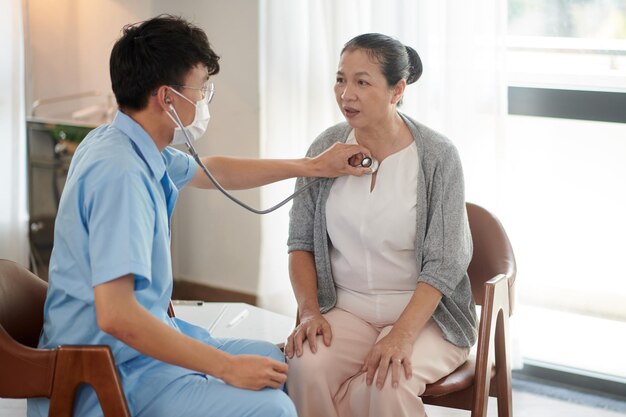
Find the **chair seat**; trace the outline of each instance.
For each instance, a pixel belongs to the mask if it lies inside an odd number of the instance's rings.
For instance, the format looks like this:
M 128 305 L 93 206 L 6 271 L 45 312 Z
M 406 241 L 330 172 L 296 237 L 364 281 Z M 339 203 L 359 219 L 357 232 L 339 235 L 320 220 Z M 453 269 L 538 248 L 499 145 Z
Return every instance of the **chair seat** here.
M 474 375 L 476 364 L 476 357 L 472 355 L 468 358 L 466 362 L 450 374 L 431 384 L 428 384 L 425 391 L 422 395 L 422 397 L 436 397 L 463 390 L 473 385 L 474 379 Z M 495 367 L 492 367 L 491 372 L 491 378 L 495 377 Z

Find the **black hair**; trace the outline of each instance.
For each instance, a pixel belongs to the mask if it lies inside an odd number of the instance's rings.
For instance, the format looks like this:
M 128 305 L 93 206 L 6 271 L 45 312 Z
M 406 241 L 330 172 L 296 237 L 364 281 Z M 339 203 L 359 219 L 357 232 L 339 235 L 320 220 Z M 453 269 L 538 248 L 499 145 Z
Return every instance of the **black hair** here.
M 181 85 L 189 71 L 199 64 L 206 66 L 209 76 L 219 73 L 219 56 L 212 50 L 205 31 L 179 17 L 168 15 L 160 15 L 151 19 L 135 24 L 125 26 L 120 37 L 113 47 L 110 58 L 110 74 L 113 91 L 120 109 L 141 110 L 147 106 L 149 96 L 154 90 L 163 85 Z
M 421 76 L 423 69 L 422 63 L 418 54 L 413 48 L 404 45 L 397 40 L 386 35 L 378 33 L 367 33 L 355 37 L 346 43 L 340 54 L 342 54 L 347 51 L 362 50 L 366 51 L 370 57 L 380 64 L 381 70 L 386 79 L 389 86 L 395 86 L 402 79 L 406 80 L 408 85 L 417 81 Z

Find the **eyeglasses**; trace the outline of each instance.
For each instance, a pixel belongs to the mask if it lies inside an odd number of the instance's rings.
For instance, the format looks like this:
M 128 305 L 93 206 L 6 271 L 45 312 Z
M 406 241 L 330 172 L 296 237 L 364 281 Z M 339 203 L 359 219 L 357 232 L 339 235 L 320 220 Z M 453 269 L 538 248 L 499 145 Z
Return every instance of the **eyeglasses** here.
M 201 92 L 202 96 L 202 100 L 206 100 L 208 104 L 209 103 L 211 102 L 214 96 L 215 92 L 214 84 L 213 83 L 209 83 L 208 85 L 201 87 L 196 87 L 181 85 L 171 85 L 171 87 L 196 90 Z

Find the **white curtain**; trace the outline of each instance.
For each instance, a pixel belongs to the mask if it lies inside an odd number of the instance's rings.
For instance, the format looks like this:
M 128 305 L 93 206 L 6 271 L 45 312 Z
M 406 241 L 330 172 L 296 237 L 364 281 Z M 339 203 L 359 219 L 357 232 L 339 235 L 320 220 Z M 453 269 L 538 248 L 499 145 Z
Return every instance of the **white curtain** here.
M 334 100 L 333 86 L 340 51 L 344 43 L 356 35 L 367 32 L 380 32 L 391 36 L 416 49 L 423 60 L 424 70 L 422 78 L 406 90 L 402 111 L 450 137 L 458 146 L 464 164 L 468 200 L 496 210 L 498 189 L 497 172 L 505 102 L 503 75 L 503 32 L 505 27 L 506 3 L 499 0 L 477 0 L 470 2 L 447 0 L 317 0 L 303 1 L 281 0 L 261 0 L 261 83 L 262 157 L 301 157 L 311 142 L 321 131 L 342 119 Z M 294 316 L 296 308 L 288 277 L 286 246 L 288 223 L 288 209 L 264 217 L 260 272 L 259 301 L 264 307 Z M 293 191 L 293 182 L 267 188 L 262 195 L 264 206 Z
M 26 169 L 24 91 L 24 40 L 22 20 L 22 2 L 18 0 L 0 0 L 0 87 L 0 254 L 0 258 L 10 259 L 27 266 L 28 260 L 27 224 L 28 220 L 26 200 Z

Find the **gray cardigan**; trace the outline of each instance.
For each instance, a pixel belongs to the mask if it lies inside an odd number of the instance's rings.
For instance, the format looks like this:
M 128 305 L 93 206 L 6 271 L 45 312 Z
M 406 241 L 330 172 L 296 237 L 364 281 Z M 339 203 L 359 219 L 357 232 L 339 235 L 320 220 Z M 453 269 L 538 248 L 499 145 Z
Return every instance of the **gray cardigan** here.
M 433 315 L 434 321 L 438 324 L 447 340 L 460 347 L 471 347 L 476 341 L 477 337 L 475 304 L 472 296 L 470 282 L 466 271 L 472 256 L 472 243 L 465 206 L 463 173 L 459 156 L 455 147 L 448 139 L 405 115 L 400 114 L 414 137 L 420 162 L 417 188 L 416 260 L 420 274 L 417 282 L 424 282 L 439 290 L 443 296 Z M 334 179 L 324 179 L 295 198 L 290 213 L 288 251 L 311 251 L 314 255 L 317 277 L 317 294 L 321 312 L 325 313 L 336 305 L 336 291 L 331 269 L 329 250 L 330 240 L 327 234 L 325 206 Z M 319 154 L 338 141 L 345 142 L 351 130 L 349 124 L 342 122 L 324 131 L 312 144 L 307 154 L 311 157 Z M 312 178 L 298 178 L 296 189 L 310 182 Z

